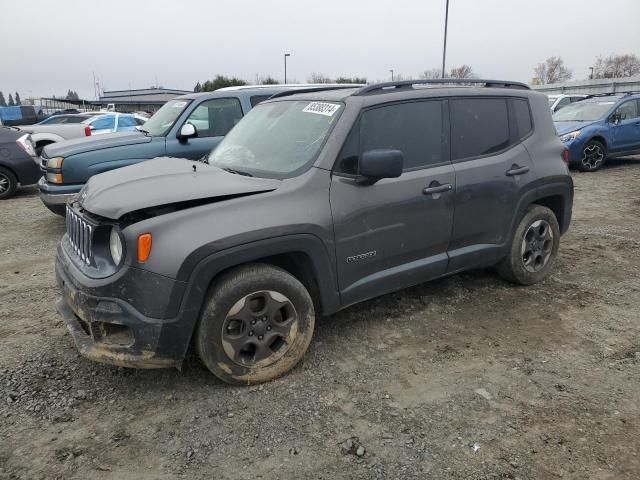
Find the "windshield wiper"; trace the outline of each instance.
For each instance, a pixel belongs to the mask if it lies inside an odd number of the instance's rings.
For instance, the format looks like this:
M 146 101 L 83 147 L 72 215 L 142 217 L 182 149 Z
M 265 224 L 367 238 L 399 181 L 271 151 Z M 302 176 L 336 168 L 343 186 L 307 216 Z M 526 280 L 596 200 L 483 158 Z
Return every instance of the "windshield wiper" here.
M 222 169 L 230 173 L 246 176 L 251 177 L 253 177 L 253 175 L 247 172 L 234 169 L 226 167 L 222 167 Z
M 149 132 L 149 131 L 146 130 L 142 128 L 138 128 L 138 132 L 139 131 L 143 133 L 147 136 L 151 136 Z

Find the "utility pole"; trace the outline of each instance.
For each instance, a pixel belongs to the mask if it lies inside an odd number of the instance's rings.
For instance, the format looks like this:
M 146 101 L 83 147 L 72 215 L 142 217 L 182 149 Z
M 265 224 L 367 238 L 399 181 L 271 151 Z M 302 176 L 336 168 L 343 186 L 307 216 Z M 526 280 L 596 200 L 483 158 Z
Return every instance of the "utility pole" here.
M 442 68 L 442 74 L 441 74 L 443 79 L 445 78 L 446 70 L 445 71 L 446 57 L 447 34 L 448 22 L 449 0 L 446 0 L 446 11 L 445 18 L 444 41 L 443 49 Z
M 394 79 L 394 70 L 392 69 L 389 70 L 391 74 L 391 80 L 393 83 Z
M 590 78 L 591 79 L 595 78 L 593 77 L 594 67 L 592 66 L 590 67 L 589 67 L 591 72 L 590 75 L 589 79 Z
M 285 53 L 284 56 L 284 84 L 287 84 L 287 57 L 291 57 L 289 53 Z

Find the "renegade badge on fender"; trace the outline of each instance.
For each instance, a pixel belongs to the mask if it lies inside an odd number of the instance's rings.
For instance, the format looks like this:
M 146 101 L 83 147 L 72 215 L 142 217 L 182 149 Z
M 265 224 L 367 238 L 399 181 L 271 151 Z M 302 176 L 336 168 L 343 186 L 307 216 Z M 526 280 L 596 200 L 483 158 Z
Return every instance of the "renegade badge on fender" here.
M 285 92 L 255 107 L 207 158 L 207 162 L 161 158 L 94 176 L 67 210 L 67 233 L 59 244 L 56 270 L 63 297 L 58 306 L 81 353 L 91 359 L 117 365 L 148 368 L 180 365 L 192 344 L 207 367 L 223 381 L 243 384 L 270 380 L 292 369 L 302 357 L 310 343 L 316 319 L 360 301 L 466 269 L 496 265 L 504 279 L 528 286 L 548 276 L 556 260 L 561 235 L 569 228 L 574 187 L 563 159 L 567 153 L 555 133 L 546 97 L 519 83 L 465 79 L 463 88 L 453 79 L 438 88 L 420 88 L 438 81 L 409 81 L 355 88 L 321 88 L 303 93 Z

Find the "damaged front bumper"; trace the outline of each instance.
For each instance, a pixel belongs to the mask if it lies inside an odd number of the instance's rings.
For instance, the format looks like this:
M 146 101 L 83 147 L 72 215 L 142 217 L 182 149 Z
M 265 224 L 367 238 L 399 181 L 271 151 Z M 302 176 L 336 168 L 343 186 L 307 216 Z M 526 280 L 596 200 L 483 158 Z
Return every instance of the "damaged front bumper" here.
M 140 286 L 140 278 L 132 278 L 136 275 L 125 275 L 116 282 L 102 286 L 88 286 L 82 284 L 82 275 L 71 262 L 64 248 L 60 245 L 56 265 L 56 277 L 62 296 L 57 305 L 58 313 L 63 317 L 80 353 L 85 357 L 98 362 L 124 367 L 141 368 L 153 368 L 180 367 L 189 345 L 192 329 L 191 322 L 184 322 L 179 315 L 172 318 L 154 318 L 145 315 L 131 303 L 115 296 L 116 292 L 126 293 L 154 288 L 158 290 L 158 285 L 165 285 L 160 291 L 148 292 L 158 298 L 166 298 L 171 297 L 172 284 L 179 283 L 164 277 L 154 280 L 146 278 L 145 285 Z M 145 272 L 147 276 L 156 274 Z

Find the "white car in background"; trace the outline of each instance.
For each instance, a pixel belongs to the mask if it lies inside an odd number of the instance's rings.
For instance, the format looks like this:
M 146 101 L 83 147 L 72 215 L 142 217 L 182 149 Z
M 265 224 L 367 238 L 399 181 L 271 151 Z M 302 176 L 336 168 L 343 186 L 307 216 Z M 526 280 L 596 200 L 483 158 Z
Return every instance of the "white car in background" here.
M 584 99 L 588 95 L 578 94 L 558 94 L 554 95 L 548 95 L 549 106 L 552 114 L 556 112 L 562 108 L 570 104 Z

